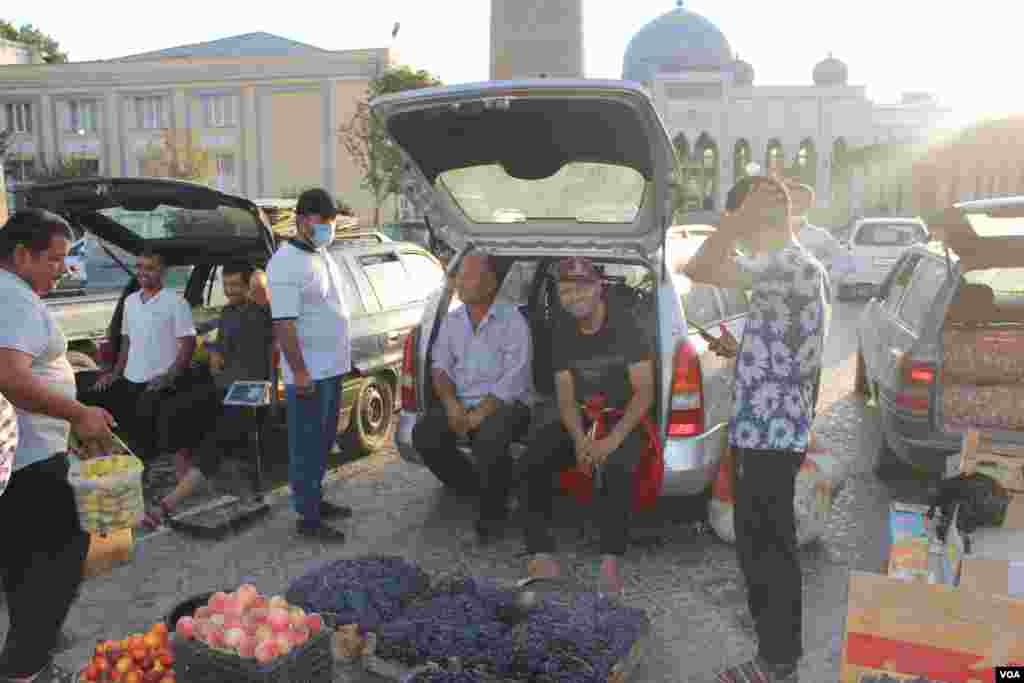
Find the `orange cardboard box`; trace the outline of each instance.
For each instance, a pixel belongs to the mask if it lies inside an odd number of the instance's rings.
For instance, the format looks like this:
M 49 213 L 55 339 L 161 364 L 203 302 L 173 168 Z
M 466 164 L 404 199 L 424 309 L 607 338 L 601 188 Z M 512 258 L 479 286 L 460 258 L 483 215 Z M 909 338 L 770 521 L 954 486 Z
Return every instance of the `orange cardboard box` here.
M 994 666 L 1024 665 L 1024 600 L 963 590 L 949 586 L 907 582 L 885 576 L 852 571 L 849 586 L 848 613 L 840 683 L 858 683 L 863 675 L 885 673 L 895 676 L 918 676 L 945 683 L 995 683 Z

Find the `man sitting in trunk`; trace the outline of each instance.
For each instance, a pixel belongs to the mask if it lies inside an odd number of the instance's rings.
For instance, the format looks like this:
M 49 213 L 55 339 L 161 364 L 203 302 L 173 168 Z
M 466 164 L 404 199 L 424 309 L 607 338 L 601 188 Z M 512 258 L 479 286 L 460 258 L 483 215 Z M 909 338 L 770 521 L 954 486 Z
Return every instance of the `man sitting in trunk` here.
M 508 452 L 508 445 L 527 431 L 530 419 L 528 403 L 531 393 L 531 342 L 528 323 L 514 305 L 495 302 L 498 287 L 496 268 L 493 257 L 475 251 L 464 257 L 456 282 L 458 294 L 464 305 L 445 316 L 433 349 L 432 381 L 439 401 L 433 404 L 431 410 L 413 429 L 413 443 L 429 468 L 444 484 L 463 494 L 480 496 L 480 517 L 475 528 L 482 544 L 498 533 L 507 517 L 507 499 L 513 479 L 513 462 Z M 458 437 L 471 438 L 476 468 L 455 450 Z
M 654 403 L 653 347 L 649 331 L 641 328 L 632 313 L 623 306 L 610 306 L 597 270 L 588 258 L 567 258 L 559 263 L 558 296 L 568 315 L 555 329 L 552 353 L 557 399 L 561 419 L 543 427 L 519 465 L 528 485 L 526 541 L 527 552 L 534 556 L 528 567 L 531 577 L 555 578 L 561 571 L 553 556 L 556 544 L 552 533 L 553 475 L 576 466 L 600 469 L 595 484 L 604 494 L 596 507 L 601 531 L 601 591 L 618 596 L 624 588 L 618 562 L 627 549 L 630 516 L 633 505 L 636 471 L 647 441 L 641 425 Z M 611 412 L 605 426 L 610 430 L 604 438 L 593 439 L 584 423 L 581 405 L 599 397 Z
M 269 304 L 250 301 L 253 267 L 245 262 L 225 265 L 222 272 L 223 289 L 228 303 L 221 312 L 218 350 L 211 350 L 210 363 L 214 378 L 214 384 L 197 386 L 192 391 L 180 393 L 172 398 L 164 414 L 167 418 L 162 430 L 179 434 L 176 445 L 198 454 L 198 468 L 193 464 L 174 490 L 161 501 L 160 509 L 151 511 L 147 518 L 147 525 L 156 526 L 164 515 L 171 513 L 181 501 L 191 496 L 204 481 L 210 481 L 217 475 L 224 455 L 248 444 L 248 434 L 259 428 L 250 408 L 243 406 L 223 406 L 224 397 L 234 382 L 243 381 L 268 381 L 270 373 L 273 336 Z

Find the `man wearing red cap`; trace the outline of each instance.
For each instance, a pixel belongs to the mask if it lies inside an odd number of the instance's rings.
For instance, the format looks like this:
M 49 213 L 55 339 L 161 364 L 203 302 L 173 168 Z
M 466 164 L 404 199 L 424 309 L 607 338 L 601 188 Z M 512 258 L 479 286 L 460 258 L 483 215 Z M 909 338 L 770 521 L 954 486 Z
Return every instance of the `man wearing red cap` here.
M 553 498 L 552 476 L 575 466 L 599 468 L 600 476 L 595 478 L 603 498 L 596 509 L 600 519 L 602 564 L 599 589 L 606 594 L 621 595 L 623 583 L 618 561 L 626 552 L 636 469 L 646 443 L 646 434 L 639 428 L 654 401 L 653 341 L 651 331 L 641 329 L 629 311 L 609 306 L 599 274 L 589 259 L 573 256 L 558 263 L 558 292 L 561 305 L 567 313 L 556 325 L 552 353 L 560 420 L 544 427 L 521 462 L 521 470 L 528 484 L 526 542 L 531 576 L 553 578 L 561 572 L 553 555 L 556 545 L 550 530 Z M 622 416 L 607 420 L 608 435 L 596 440 L 588 435 L 580 405 L 599 397 L 607 408 Z

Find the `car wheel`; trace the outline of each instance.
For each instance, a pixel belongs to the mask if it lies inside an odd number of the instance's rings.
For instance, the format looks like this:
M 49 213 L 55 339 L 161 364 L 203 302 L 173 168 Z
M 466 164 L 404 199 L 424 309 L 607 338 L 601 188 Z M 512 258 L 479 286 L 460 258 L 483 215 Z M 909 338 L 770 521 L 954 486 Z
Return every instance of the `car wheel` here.
M 868 381 L 865 361 L 862 352 L 858 351 L 854 385 L 854 393 L 860 396 L 866 396 L 868 393 Z
M 375 451 L 387 445 L 391 437 L 391 430 L 394 414 L 394 394 L 391 384 L 383 378 L 372 377 L 363 384 L 353 407 L 349 429 L 358 447 L 367 452 Z

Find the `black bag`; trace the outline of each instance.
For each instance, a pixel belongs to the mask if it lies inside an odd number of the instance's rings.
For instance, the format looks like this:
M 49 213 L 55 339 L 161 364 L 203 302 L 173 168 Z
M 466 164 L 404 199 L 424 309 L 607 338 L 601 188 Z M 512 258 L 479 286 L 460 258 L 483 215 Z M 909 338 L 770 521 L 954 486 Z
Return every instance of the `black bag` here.
M 957 521 L 957 529 L 963 534 L 969 534 L 981 527 L 998 527 L 1003 524 L 1009 503 L 1009 494 L 996 480 L 986 475 L 976 473 L 942 481 L 937 495 L 933 499 L 927 516 L 932 520 L 937 509 L 942 515 L 935 529 L 939 540 L 945 542 L 947 534 L 956 506 L 960 505 Z

